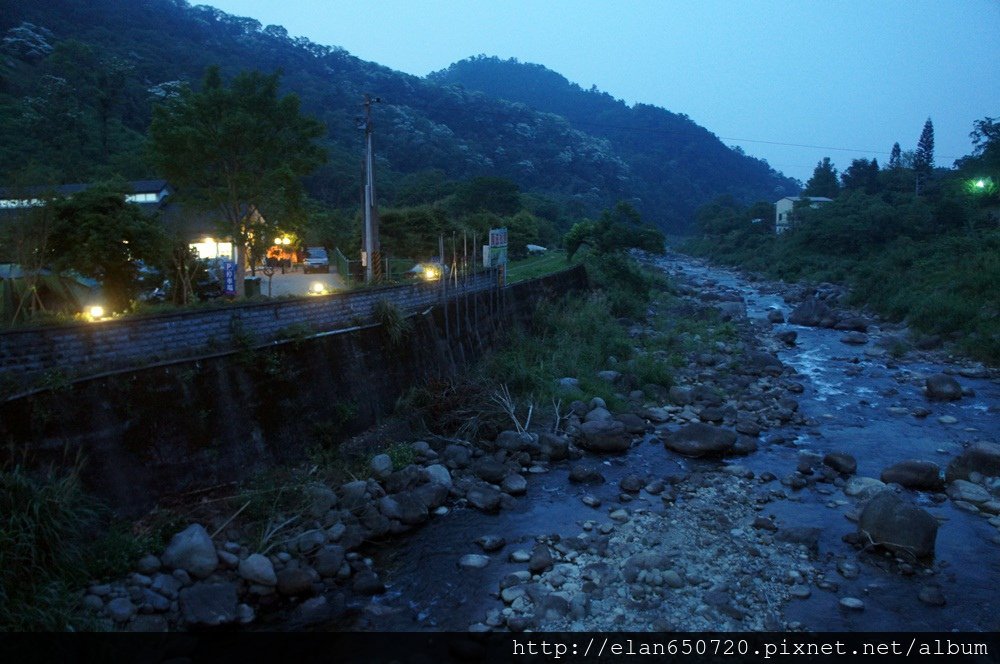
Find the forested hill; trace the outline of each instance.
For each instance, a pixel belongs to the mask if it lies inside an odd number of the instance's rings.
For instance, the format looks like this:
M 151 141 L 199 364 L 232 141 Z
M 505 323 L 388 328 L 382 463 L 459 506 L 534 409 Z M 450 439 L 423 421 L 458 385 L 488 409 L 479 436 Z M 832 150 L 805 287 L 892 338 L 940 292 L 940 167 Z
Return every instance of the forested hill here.
M 588 91 L 541 65 L 483 56 L 478 56 L 454 64 L 444 70 L 430 74 L 427 79 L 443 85 L 460 85 L 465 89 L 483 92 L 495 98 L 525 104 L 536 110 L 563 116 L 577 129 L 607 140 L 630 167 L 633 176 L 632 192 L 639 200 L 639 207 L 647 214 L 663 209 L 670 227 L 684 226 L 702 203 L 721 193 L 729 193 L 745 203 L 761 200 L 773 201 L 798 191 L 797 183 L 775 171 L 765 162 L 745 155 L 724 145 L 716 136 L 684 115 L 646 104 L 628 105 L 593 87 Z
M 360 60 L 341 49 L 289 36 L 284 29 L 178 0 L 3 0 L 0 15 L 0 184 L 77 182 L 118 175 L 131 179 L 157 177 L 145 161 L 145 143 L 153 105 L 184 81 L 197 86 L 207 66 L 218 64 L 226 77 L 245 69 L 282 70 L 282 87 L 301 96 L 303 110 L 326 123 L 328 162 L 307 183 L 311 195 L 329 205 L 348 209 L 357 205 L 362 137 L 356 122 L 364 92 L 384 99 L 375 111 L 380 193 L 383 204 L 414 204 L 433 200 L 433 183 L 490 174 L 515 181 L 523 191 L 540 192 L 560 202 L 569 213 L 592 213 L 621 199 L 634 201 L 648 220 L 675 231 L 698 205 L 728 191 L 740 200 L 773 199 L 792 192 L 795 184 L 723 146 L 708 132 L 680 116 L 649 106 L 629 108 L 600 93 L 579 91 L 548 70 L 486 61 L 466 62 L 426 80 Z M 524 100 L 503 101 L 492 91 L 477 91 L 472 72 L 505 67 L 533 74 L 543 88 Z M 467 75 L 464 88 L 450 84 Z

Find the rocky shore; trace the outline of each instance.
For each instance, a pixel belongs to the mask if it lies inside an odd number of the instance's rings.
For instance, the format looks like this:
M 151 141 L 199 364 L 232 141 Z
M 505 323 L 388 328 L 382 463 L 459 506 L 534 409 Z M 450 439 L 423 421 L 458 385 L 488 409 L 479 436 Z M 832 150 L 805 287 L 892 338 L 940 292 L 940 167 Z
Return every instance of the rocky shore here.
M 489 516 L 532 499 L 533 478 L 568 471 L 565 495 L 579 502 L 579 519 L 536 535 L 528 547 L 508 544 L 501 535 L 488 535 L 490 518 L 484 515 L 482 532 L 468 534 L 476 550 L 453 551 L 457 572 L 487 568 L 498 558 L 519 566 L 496 579 L 490 589 L 497 606 L 467 621 L 471 630 L 783 630 L 809 627 L 786 617 L 786 606 L 818 592 L 832 594 L 842 612 L 864 612 L 865 600 L 841 589 L 874 559 L 887 573 L 916 579 L 914 600 L 931 607 L 948 603 L 934 557 L 939 521 L 926 507 L 947 502 L 988 522 L 1000 546 L 1000 445 L 989 437 L 971 443 L 944 466 L 925 458 L 904 459 L 885 468 L 877 478 L 857 474 L 858 460 L 846 450 L 796 450 L 795 432 L 818 432 L 824 423 L 801 413 L 800 402 L 808 379 L 777 358 L 777 350 L 797 344 L 794 329 L 771 330 L 786 320 L 780 309 L 756 319 L 748 318 L 744 294 L 711 281 L 692 277 L 682 267 L 672 270 L 678 296 L 653 304 L 646 321 L 625 321 L 638 354 L 665 361 L 671 332 L 661 321 L 694 318 L 704 323 L 697 334 L 685 333 L 682 362 L 671 385 L 641 384 L 611 357 L 600 376 L 617 394 L 615 409 L 600 398 L 574 400 L 566 412 L 537 417 L 527 432 L 518 425 L 489 441 L 429 438 L 406 443 L 409 462 L 402 466 L 384 453 L 371 459 L 367 478 L 332 486 L 316 482 L 305 488 L 302 512 L 274 515 L 272 536 L 252 541 L 237 519 L 191 525 L 176 534 L 166 549 L 143 557 L 129 578 L 90 587 L 80 601 L 115 628 L 136 631 L 199 629 L 226 624 L 291 628 L 336 624 L 350 629 L 377 626 L 386 605 L 367 599 L 385 592 L 384 575 L 370 553 L 374 542 L 406 547 L 407 533 L 433 519 L 448 519 L 453 510 L 475 510 Z M 905 331 L 841 306 L 843 292 L 829 285 L 808 289 L 771 284 L 760 287 L 784 296 L 792 324 L 841 330 L 844 349 L 864 349 L 864 356 L 895 365 Z M 853 522 L 843 541 L 854 546 L 835 553 L 819 549 L 821 527 L 786 523 L 775 506 L 793 505 L 807 492 L 822 496 L 826 507 Z M 898 367 L 900 389 L 920 383 L 928 407 L 903 409 L 899 416 L 927 418 L 936 403 L 970 397 L 956 377 L 990 377 L 988 368 L 971 365 L 925 377 Z M 793 472 L 751 470 L 742 459 L 764 447 L 784 447 L 797 456 Z M 653 470 L 628 472 L 608 482 L 603 459 L 642 458 Z M 575 390 L 578 376 L 558 381 L 568 391 Z M 846 360 L 846 371 L 863 371 L 863 363 Z

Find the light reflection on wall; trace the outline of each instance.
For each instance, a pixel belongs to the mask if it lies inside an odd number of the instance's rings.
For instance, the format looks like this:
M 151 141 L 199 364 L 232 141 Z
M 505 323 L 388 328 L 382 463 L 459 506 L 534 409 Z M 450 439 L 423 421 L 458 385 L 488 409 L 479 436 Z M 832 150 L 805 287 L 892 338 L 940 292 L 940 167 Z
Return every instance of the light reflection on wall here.
M 218 258 L 233 259 L 233 247 L 231 242 L 225 241 L 220 241 L 209 237 L 197 242 L 192 243 L 188 246 L 196 251 L 199 258 L 206 259 L 214 259 Z

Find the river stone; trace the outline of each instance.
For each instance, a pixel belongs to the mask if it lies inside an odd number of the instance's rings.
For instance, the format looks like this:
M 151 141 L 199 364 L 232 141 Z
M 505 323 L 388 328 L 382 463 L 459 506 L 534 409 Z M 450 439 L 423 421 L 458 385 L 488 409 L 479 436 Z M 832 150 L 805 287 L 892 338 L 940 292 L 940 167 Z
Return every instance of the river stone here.
M 489 553 L 497 551 L 501 549 L 506 545 L 506 541 L 504 537 L 496 535 L 485 535 L 476 539 L 476 542 L 485 552 Z
M 604 478 L 597 469 L 581 463 L 572 466 L 570 470 L 568 480 L 573 483 L 584 484 L 599 484 L 604 482 Z
M 613 420 L 613 416 L 607 408 L 599 406 L 590 410 L 586 415 L 583 422 L 605 422 Z
M 668 395 L 669 399 L 673 404 L 681 406 L 691 404 L 693 400 L 693 393 L 692 388 L 680 386 L 674 386 L 670 388 Z
M 396 520 L 408 525 L 415 525 L 425 522 L 428 516 L 427 506 L 409 491 L 382 497 L 379 501 L 379 509 L 387 518 Z
M 940 607 L 946 605 L 946 599 L 939 585 L 929 584 L 924 586 L 920 589 L 918 597 L 921 602 L 930 606 Z
M 797 332 L 793 330 L 784 330 L 775 334 L 775 338 L 783 343 L 787 346 L 791 347 L 796 345 L 797 336 Z
M 340 490 L 343 502 L 343 506 L 347 509 L 352 510 L 361 506 L 367 502 L 367 493 L 368 485 L 365 480 L 357 480 L 341 485 Z
M 461 557 L 458 563 L 461 568 L 481 569 L 487 566 L 491 559 L 487 556 L 479 554 L 466 554 Z
M 736 442 L 737 436 L 735 432 L 727 429 L 697 422 L 686 425 L 678 430 L 667 435 L 664 441 L 666 448 L 686 456 L 697 457 L 723 454 L 732 449 Z
M 285 596 L 294 597 L 310 596 L 315 594 L 315 588 L 313 584 L 313 577 L 307 570 L 300 568 L 286 568 L 277 573 L 277 588 L 278 592 Z
M 962 390 L 960 385 L 955 379 L 948 375 L 939 373 L 928 377 L 925 382 L 925 392 L 928 399 L 937 400 L 959 400 L 962 396 Z
M 180 591 L 179 604 L 182 617 L 187 624 L 193 626 L 216 626 L 235 622 L 237 615 L 237 590 L 235 584 L 228 582 L 211 583 L 207 582 L 200 582 Z
M 991 498 L 990 494 L 986 489 L 979 485 L 965 480 L 957 479 L 949 485 L 946 492 L 949 497 L 956 501 L 964 501 L 975 504 L 988 502 Z
M 565 377 L 557 379 L 556 381 L 559 388 L 567 391 L 574 390 L 579 388 L 579 379 L 572 377 Z
M 936 490 L 941 484 L 939 466 L 932 462 L 923 460 L 909 459 L 897 463 L 882 471 L 881 480 L 886 483 L 895 483 L 907 488 L 922 490 Z
M 105 608 L 109 617 L 116 622 L 121 623 L 128 621 L 133 616 L 137 613 L 138 609 L 129 598 L 119 597 L 110 601 Z
M 539 442 L 540 454 L 552 461 L 559 461 L 564 459 L 568 456 L 569 442 L 564 436 L 562 436 L 546 432 L 539 435 Z
M 468 491 L 466 498 L 471 505 L 482 512 L 493 513 L 499 511 L 501 499 L 501 493 L 489 486 L 485 485 L 478 485 Z
M 631 434 L 641 434 L 645 432 L 647 428 L 647 425 L 644 419 L 633 413 L 623 413 L 615 418 L 624 425 L 627 432 Z
M 661 423 L 666 422 L 670 419 L 671 415 L 665 408 L 659 407 L 651 407 L 644 410 L 644 416 L 656 423 Z
M 273 565 L 269 558 L 259 553 L 255 553 L 240 562 L 238 570 L 240 577 L 251 583 L 268 586 L 273 586 L 277 584 L 277 579 Z
M 449 493 L 449 488 L 436 482 L 428 482 L 414 489 L 410 494 L 423 508 L 423 518 L 426 518 L 428 512 L 442 505 L 448 497 Z
M 443 451 L 441 459 L 444 465 L 451 469 L 458 469 L 466 467 L 470 463 L 471 457 L 471 453 L 469 449 L 463 445 L 453 444 L 449 444 Z
M 523 433 L 511 430 L 500 432 L 496 440 L 497 447 L 513 452 L 532 451 L 537 450 L 539 438 L 537 434 L 525 432 Z
M 338 545 L 327 545 L 317 553 L 313 561 L 313 567 L 321 577 L 336 577 L 345 559 L 345 552 L 344 548 Z
M 528 562 L 528 569 L 533 574 L 539 574 L 552 568 L 554 564 L 554 562 L 548 547 L 543 543 L 539 542 L 535 544 Z
M 161 557 L 163 564 L 170 568 L 184 570 L 198 578 L 204 578 L 210 575 L 216 568 L 218 564 L 218 558 L 214 544 L 204 527 L 199 524 L 193 524 L 174 536 Z
M 848 597 L 844 597 L 839 601 L 839 605 L 843 608 L 854 611 L 860 611 L 864 610 L 865 606 L 864 602 L 858 598 Z
M 625 425 L 618 421 L 588 421 L 583 423 L 580 428 L 581 437 L 579 443 L 581 447 L 590 451 L 600 453 L 621 453 L 630 449 L 631 441 L 625 429 Z
M 145 575 L 151 575 L 159 571 L 161 567 L 161 561 L 157 556 L 149 554 L 142 557 L 136 564 L 136 571 Z
M 781 310 L 775 309 L 770 309 L 767 313 L 766 317 L 769 322 L 773 324 L 777 324 L 784 323 L 785 319 L 784 315 Z
M 747 366 L 752 367 L 762 374 L 775 375 L 781 375 L 784 366 L 778 358 L 770 353 L 758 351 L 748 351 L 745 356 L 745 362 Z
M 861 512 L 857 530 L 863 537 L 896 553 L 913 555 L 918 558 L 933 557 L 936 537 L 939 524 L 935 518 L 927 511 L 909 504 L 891 492 L 883 491 L 871 499 Z
M 363 595 L 374 595 L 383 593 L 385 589 L 384 583 L 380 579 L 375 572 L 369 569 L 365 569 L 356 574 L 351 588 L 357 593 Z
M 506 466 L 491 457 L 483 457 L 475 463 L 473 470 L 479 478 L 491 484 L 499 484 L 508 472 Z
M 501 490 L 506 493 L 515 496 L 524 495 L 527 491 L 527 481 L 522 475 L 515 473 L 505 476 L 501 483 Z
M 1000 444 L 987 442 L 980 442 L 972 445 L 951 461 L 946 470 L 946 481 L 950 483 L 958 479 L 968 480 L 972 472 L 977 472 L 984 476 L 995 477 L 1000 476 Z
M 849 330 L 864 333 L 868 331 L 869 323 L 865 318 L 854 316 L 849 316 L 839 320 L 833 328 L 837 330 Z
M 884 483 L 874 478 L 859 476 L 848 479 L 843 490 L 846 495 L 859 498 L 861 500 L 866 500 L 883 491 L 886 487 Z
M 829 321 L 832 322 L 832 315 L 828 306 L 812 296 L 805 300 L 794 309 L 788 317 L 788 322 L 792 324 L 813 327 L 822 326 Z
M 604 370 L 597 373 L 597 377 L 601 380 L 610 383 L 614 383 L 618 381 L 622 376 L 621 372 L 614 370 Z
M 442 485 L 449 488 L 452 486 L 452 480 L 450 472 L 445 466 L 438 464 L 433 464 L 424 469 L 428 480 L 428 481 Z
M 857 468 L 857 464 L 856 460 L 852 455 L 842 452 L 833 452 L 826 454 L 823 458 L 823 464 L 842 474 L 854 474 Z
M 869 339 L 867 335 L 861 332 L 853 331 L 840 338 L 841 343 L 852 345 L 863 345 L 868 343 Z
M 645 484 L 645 480 L 641 477 L 637 475 L 628 475 L 619 480 L 619 487 L 623 492 L 630 493 L 639 493 Z

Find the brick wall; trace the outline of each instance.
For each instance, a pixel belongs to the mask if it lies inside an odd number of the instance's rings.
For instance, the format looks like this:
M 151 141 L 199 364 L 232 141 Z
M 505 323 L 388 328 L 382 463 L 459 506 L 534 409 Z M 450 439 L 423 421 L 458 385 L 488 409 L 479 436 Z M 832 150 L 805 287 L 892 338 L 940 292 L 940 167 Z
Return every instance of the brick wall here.
M 345 293 L 223 306 L 207 310 L 197 310 L 91 323 L 22 329 L 0 332 L 0 373 L 15 379 L 27 379 L 53 369 L 70 376 L 131 366 L 138 366 L 215 351 L 228 350 L 239 344 L 257 345 L 271 341 L 291 326 L 307 326 L 315 333 L 370 322 L 374 308 L 380 300 L 388 300 L 408 312 L 419 310 L 465 293 L 487 290 L 495 283 L 491 274 L 484 272 L 470 279 L 467 287 L 424 282 Z

